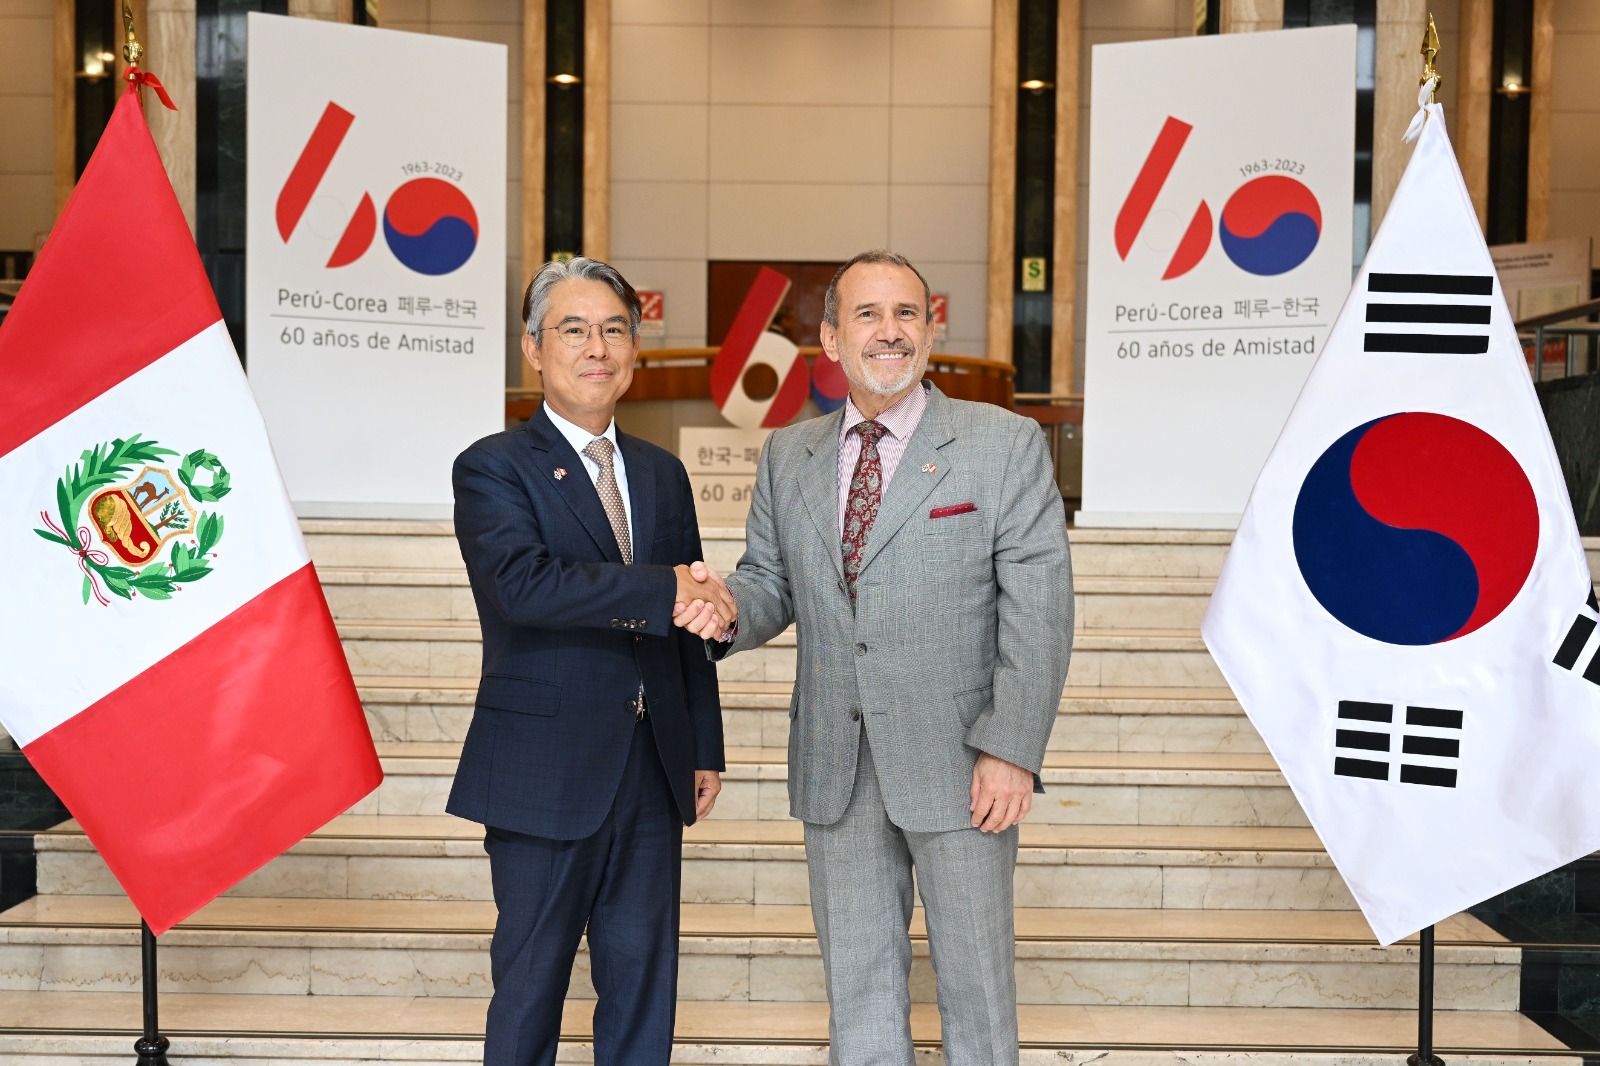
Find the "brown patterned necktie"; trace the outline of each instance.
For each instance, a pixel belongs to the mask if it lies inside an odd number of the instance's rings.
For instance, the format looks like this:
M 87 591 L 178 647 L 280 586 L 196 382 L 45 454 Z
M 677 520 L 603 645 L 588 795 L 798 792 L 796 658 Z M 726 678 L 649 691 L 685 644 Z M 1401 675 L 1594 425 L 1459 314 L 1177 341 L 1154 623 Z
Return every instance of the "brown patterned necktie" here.
M 630 533 L 625 509 L 615 476 L 612 443 L 607 437 L 593 439 L 583 450 L 584 454 L 595 462 L 599 468 L 596 489 L 612 528 L 624 562 L 631 565 L 633 558 Z
M 861 438 L 861 449 L 850 482 L 847 500 L 842 541 L 842 559 L 848 591 L 853 603 L 856 599 L 856 584 L 868 535 L 879 511 L 882 492 L 882 467 L 877 448 L 878 441 L 886 431 L 886 426 L 870 420 L 858 424 L 855 428 Z

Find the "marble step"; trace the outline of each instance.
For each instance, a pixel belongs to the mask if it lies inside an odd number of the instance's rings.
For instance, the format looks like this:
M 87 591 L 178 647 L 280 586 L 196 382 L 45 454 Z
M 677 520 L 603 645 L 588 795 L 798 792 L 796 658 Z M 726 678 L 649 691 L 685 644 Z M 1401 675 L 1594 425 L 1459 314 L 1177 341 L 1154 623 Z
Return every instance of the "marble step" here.
M 1084 576 L 1174 577 L 1215 578 L 1232 536 L 1230 532 L 1171 530 L 1068 530 L 1075 573 Z M 301 519 L 301 526 L 311 555 L 319 569 L 335 567 L 454 568 L 462 564 L 450 521 L 418 521 Z M 744 549 L 744 527 L 701 526 L 706 561 L 724 573 L 734 568 Z
M 1046 792 L 1035 796 L 1030 821 L 1043 824 L 1269 826 L 1304 826 L 1309 824 L 1270 754 L 1050 752 L 1041 773 Z M 443 815 L 459 757 L 458 744 L 409 742 L 380 744 L 385 779 L 376 791 L 353 807 L 349 813 L 367 815 Z M 786 751 L 778 748 L 729 747 L 716 814 L 737 820 L 786 820 L 789 816 Z
M 1019 1004 L 1412 1008 L 1416 1002 L 1416 946 L 1375 947 L 1360 915 L 1277 912 L 1084 911 L 1025 908 L 1017 912 L 1017 994 Z M 487 954 L 495 916 L 493 904 L 224 899 L 161 938 L 161 991 L 330 996 L 404 995 L 481 998 L 492 991 Z M 679 1001 L 826 1002 L 823 968 L 808 906 L 690 905 L 681 914 Z M 36 897 L 0 914 L 0 970 L 10 988 L 41 991 L 118 991 L 139 987 L 138 915 L 116 897 Z M 1440 922 L 1435 972 L 1437 1001 L 1459 1011 L 1516 1009 L 1521 950 L 1468 915 Z M 935 990 L 921 911 L 913 917 L 911 995 L 915 1002 L 934 1002 Z M 575 964 L 571 999 L 593 999 L 586 948 Z
M 460 564 L 453 568 L 318 567 L 318 576 L 335 619 L 413 620 L 418 622 L 471 620 L 478 617 L 465 570 Z M 1210 578 L 1123 577 L 1087 577 L 1075 581 L 1075 619 L 1079 628 L 1132 628 L 1199 629 L 1215 582 Z
M 1313 831 L 1306 828 L 1051 825 L 1025 822 L 1014 885 L 1016 906 L 1204 910 L 1356 910 L 1355 902 Z M 232 897 L 421 900 L 489 900 L 492 895 L 481 826 L 452 817 L 341 815 L 230 890 Z M 686 903 L 809 904 L 801 824 L 794 821 L 745 821 L 713 816 L 686 830 L 681 899 Z M 47 895 L 119 895 L 122 891 L 82 832 L 70 821 L 35 836 L 38 891 Z
M 1216 579 L 1233 536 L 1227 531 L 1069 529 L 1074 575 L 1079 578 L 1100 577 L 1146 578 L 1151 577 Z M 319 567 L 458 568 L 462 563 L 450 521 L 301 519 L 301 525 L 309 550 Z M 703 526 L 701 532 L 707 561 L 724 572 L 735 567 L 744 547 L 744 527 Z M 1600 582 L 1600 536 L 1583 538 L 1593 576 Z
M 1076 686 L 1147 687 L 1225 687 L 1225 682 L 1195 629 L 1110 629 L 1079 631 L 1075 636 L 1067 683 Z M 476 621 L 435 621 L 429 622 L 345 619 L 337 624 L 351 672 L 363 676 L 477 677 L 481 667 L 481 639 Z M 717 665 L 719 678 L 726 681 L 794 682 L 796 647 L 792 628 L 761 648 L 735 655 Z
M 1345 1009 L 1024 1005 L 1019 1008 L 1020 1066 L 1358 1066 L 1395 1066 L 1415 1047 L 1416 1015 L 1403 1009 Z M 377 1062 L 424 1066 L 455 1066 L 481 1062 L 485 999 L 402 996 L 339 997 L 182 993 L 161 996 L 161 1024 L 173 1040 L 171 1055 L 185 1066 L 372 1066 Z M 24 1066 L 123 1066 L 140 1025 L 141 1000 L 137 992 L 0 992 L 0 1058 Z M 828 1013 L 824 1003 L 680 1003 L 672 1061 L 680 1066 L 826 1066 Z M 1436 1017 L 1436 1050 L 1453 1066 L 1579 1066 L 1584 1060 L 1530 1019 L 1514 1011 L 1440 1010 Z M 592 1063 L 590 1002 L 568 1001 L 558 1063 Z M 938 1016 L 933 1004 L 914 1004 L 910 1018 L 920 1066 L 940 1066 Z
M 310 556 L 320 571 L 325 568 L 348 567 L 451 569 L 462 567 L 462 560 L 452 521 L 332 519 L 301 518 L 300 525 Z
M 1068 533 L 1074 581 L 1102 578 L 1141 579 L 1187 579 L 1214 582 L 1221 570 L 1234 535 L 1229 531 L 1082 529 L 1069 526 Z M 745 545 L 743 528 L 701 527 L 707 561 L 724 573 L 736 565 Z M 1600 537 L 1582 538 L 1593 579 L 1600 584 Z
M 1061 751 L 1145 751 L 1261 753 L 1266 747 L 1227 688 L 1168 688 L 1068 686 L 1063 693 L 1049 748 Z M 464 741 L 479 678 L 419 678 L 360 676 L 356 681 L 376 741 Z M 790 724 L 788 714 L 793 688 L 791 683 L 722 681 L 720 687 L 725 743 L 731 746 L 787 747 Z

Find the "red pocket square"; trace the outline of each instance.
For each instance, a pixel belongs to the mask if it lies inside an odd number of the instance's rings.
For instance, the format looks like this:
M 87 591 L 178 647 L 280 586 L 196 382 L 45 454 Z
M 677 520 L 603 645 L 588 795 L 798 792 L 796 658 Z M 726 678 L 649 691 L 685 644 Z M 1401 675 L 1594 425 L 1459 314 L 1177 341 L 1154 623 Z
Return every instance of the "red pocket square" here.
M 933 508 L 929 514 L 929 519 L 939 519 L 973 512 L 977 510 L 975 504 L 971 502 L 944 506 Z

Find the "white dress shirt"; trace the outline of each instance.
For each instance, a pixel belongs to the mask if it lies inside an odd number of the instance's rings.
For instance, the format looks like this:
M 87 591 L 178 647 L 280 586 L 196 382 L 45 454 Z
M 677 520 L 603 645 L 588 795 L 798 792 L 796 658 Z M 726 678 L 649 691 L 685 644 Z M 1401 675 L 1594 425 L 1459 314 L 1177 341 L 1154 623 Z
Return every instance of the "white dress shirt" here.
M 552 423 L 577 453 L 592 483 L 597 483 L 600 467 L 584 453 L 584 448 L 596 439 L 596 435 L 558 415 L 546 402 L 542 407 Z M 616 425 L 613 418 L 602 435 L 611 442 L 613 450 L 613 470 L 628 522 L 630 540 L 634 538 L 635 527 L 632 518 L 631 503 L 625 462 L 618 446 Z

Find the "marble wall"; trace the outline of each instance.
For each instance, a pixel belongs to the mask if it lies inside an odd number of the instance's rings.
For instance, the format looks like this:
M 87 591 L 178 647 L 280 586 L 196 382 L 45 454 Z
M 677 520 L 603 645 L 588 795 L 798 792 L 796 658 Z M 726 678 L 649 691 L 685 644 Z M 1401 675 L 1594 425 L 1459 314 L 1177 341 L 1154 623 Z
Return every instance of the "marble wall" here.
M 53 11 L 52 0 L 0 0 L 0 250 L 32 250 L 35 235 L 50 229 L 54 216 L 52 123 L 54 115 L 52 88 Z
M 1079 141 L 1078 160 L 1076 280 L 1077 290 L 1073 328 L 1075 359 L 1073 390 L 1081 393 L 1084 388 L 1084 352 L 1087 299 L 1087 250 L 1089 229 L 1090 117 L 1093 46 L 1103 44 L 1193 36 L 1194 6 L 1191 0 L 1081 0 L 1082 24 L 1078 129 Z M 1281 29 L 1281 10 L 1277 22 Z
M 1585 237 L 1591 240 L 1591 257 L 1600 243 L 1600 64 L 1594 61 L 1600 53 L 1600 0 L 1562 0 L 1552 6 L 1555 25 L 1553 69 L 1547 74 L 1534 73 L 1536 93 L 1543 87 L 1551 93 L 1550 198 L 1549 231 L 1550 238 Z M 1590 261 L 1600 266 L 1600 257 Z
M 522 143 L 523 0 L 381 0 L 381 28 L 431 34 L 507 45 L 507 115 L 506 268 L 506 346 L 507 382 L 516 384 L 521 382 L 520 305 L 527 279 L 521 259 Z
M 935 289 L 950 293 L 950 338 L 941 350 L 978 355 L 985 349 L 991 0 L 816 0 L 806 3 L 763 0 L 613 0 L 611 250 L 613 259 L 637 286 L 667 293 L 667 335 L 659 346 L 705 345 L 708 259 L 841 260 L 865 248 L 890 246 L 915 260 Z

